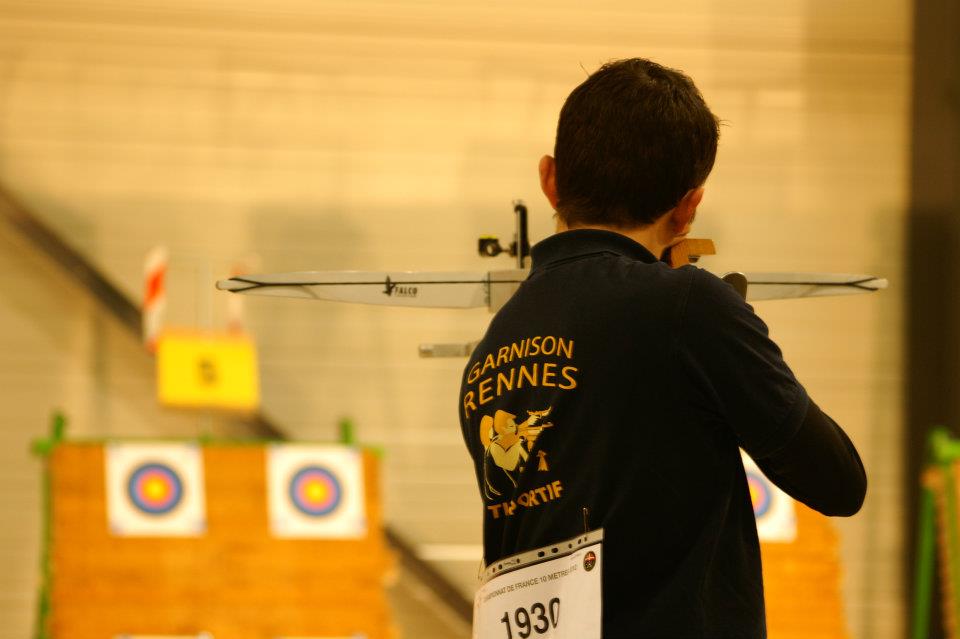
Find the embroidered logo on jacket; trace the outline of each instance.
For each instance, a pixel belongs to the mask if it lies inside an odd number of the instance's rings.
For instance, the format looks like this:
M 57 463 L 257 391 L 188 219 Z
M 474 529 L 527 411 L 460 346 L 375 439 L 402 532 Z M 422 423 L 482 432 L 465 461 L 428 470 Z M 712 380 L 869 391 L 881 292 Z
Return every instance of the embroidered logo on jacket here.
M 480 421 L 480 440 L 485 450 L 483 472 L 484 478 L 483 495 L 491 501 L 506 494 L 510 494 L 517 485 L 519 476 L 529 459 L 529 453 L 537 439 L 543 430 L 552 427 L 553 423 L 541 423 L 550 413 L 553 408 L 536 411 L 527 411 L 527 419 L 518 424 L 515 415 L 503 410 L 497 410 L 493 416 L 485 415 Z M 548 470 L 545 451 L 539 451 L 540 462 L 537 467 L 542 470 Z
M 574 344 L 572 339 L 548 335 L 524 338 L 485 354 L 479 352 L 475 361 L 468 367 L 461 401 L 464 421 L 469 424 L 478 458 L 481 491 L 489 515 L 496 519 L 513 516 L 519 508 L 532 508 L 560 499 L 564 489 L 551 463 L 549 442 L 555 434 L 537 444 L 539 436 L 555 427 L 550 418 L 558 393 L 577 389 L 579 369 L 573 362 Z M 540 396 L 546 405 L 523 406 L 535 401 Z M 518 391 L 516 399 L 510 399 Z

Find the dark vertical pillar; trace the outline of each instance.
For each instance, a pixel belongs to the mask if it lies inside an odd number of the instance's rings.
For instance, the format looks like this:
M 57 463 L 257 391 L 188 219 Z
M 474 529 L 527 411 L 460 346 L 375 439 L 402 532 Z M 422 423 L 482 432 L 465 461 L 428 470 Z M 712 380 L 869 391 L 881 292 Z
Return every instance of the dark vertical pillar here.
M 913 585 L 913 560 L 918 509 L 918 478 L 924 459 L 926 435 L 932 426 L 942 424 L 960 433 L 960 4 L 955 0 L 916 0 L 914 10 L 914 40 L 910 214 L 907 219 L 907 276 L 905 296 L 906 334 L 905 480 L 908 499 L 907 517 L 910 593 Z M 942 636 L 939 607 L 935 602 L 933 610 L 935 636 Z

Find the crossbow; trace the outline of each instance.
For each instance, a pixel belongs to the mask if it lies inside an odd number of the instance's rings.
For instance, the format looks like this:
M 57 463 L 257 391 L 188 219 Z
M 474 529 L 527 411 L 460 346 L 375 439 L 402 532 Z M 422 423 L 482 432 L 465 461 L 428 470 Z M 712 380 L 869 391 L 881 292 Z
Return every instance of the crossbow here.
M 505 253 L 516 259 L 516 268 L 482 272 L 470 271 L 435 272 L 423 271 L 312 271 L 238 276 L 217 282 L 217 288 L 235 293 L 396 306 L 444 308 L 486 308 L 493 312 L 498 311 L 516 291 L 529 273 L 528 260 L 530 252 L 527 208 L 520 200 L 514 206 L 516 226 L 513 241 L 504 248 L 496 237 L 487 236 L 479 238 L 478 249 L 481 256 L 492 257 Z M 749 302 L 784 299 L 842 295 L 874 292 L 887 287 L 888 280 L 868 275 L 823 273 L 727 272 L 721 277 Z M 688 238 L 671 247 L 662 258 L 674 268 L 698 262 L 703 255 L 716 254 L 712 240 Z M 476 342 L 464 344 L 421 344 L 420 354 L 425 357 L 468 356 Z

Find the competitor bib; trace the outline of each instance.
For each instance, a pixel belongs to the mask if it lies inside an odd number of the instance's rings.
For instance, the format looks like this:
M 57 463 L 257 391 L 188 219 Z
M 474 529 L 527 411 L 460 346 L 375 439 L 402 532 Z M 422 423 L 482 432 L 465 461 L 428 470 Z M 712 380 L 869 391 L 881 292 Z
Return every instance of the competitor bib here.
M 602 625 L 602 592 L 601 575 L 603 530 L 599 529 L 581 536 L 503 559 L 488 567 L 474 601 L 473 639 L 601 639 Z

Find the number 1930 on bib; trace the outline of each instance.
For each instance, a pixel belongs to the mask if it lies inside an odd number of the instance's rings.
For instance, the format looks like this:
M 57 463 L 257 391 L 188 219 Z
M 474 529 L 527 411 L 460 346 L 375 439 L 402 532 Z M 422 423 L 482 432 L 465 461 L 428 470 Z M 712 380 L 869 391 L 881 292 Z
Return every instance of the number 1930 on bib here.
M 484 582 L 475 596 L 473 639 L 600 639 L 602 622 L 601 575 L 603 530 L 597 530 L 569 540 L 503 559 L 490 566 L 484 576 Z

